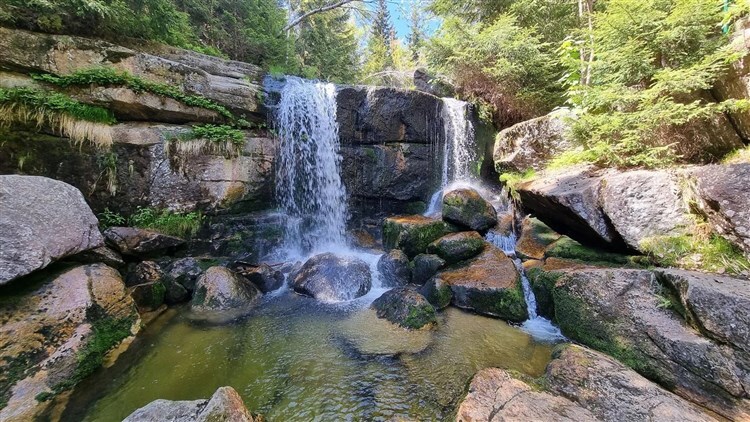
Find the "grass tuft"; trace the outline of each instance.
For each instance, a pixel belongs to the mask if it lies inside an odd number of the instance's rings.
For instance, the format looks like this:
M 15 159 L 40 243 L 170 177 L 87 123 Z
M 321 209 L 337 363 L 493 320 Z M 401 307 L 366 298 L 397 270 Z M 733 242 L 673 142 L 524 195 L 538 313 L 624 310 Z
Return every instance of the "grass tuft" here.
M 722 237 L 703 230 L 696 230 L 693 234 L 673 236 L 658 236 L 645 239 L 641 242 L 640 248 L 661 266 L 685 268 L 685 269 L 721 273 L 740 274 L 750 272 L 750 260 L 744 256 L 741 250 Z

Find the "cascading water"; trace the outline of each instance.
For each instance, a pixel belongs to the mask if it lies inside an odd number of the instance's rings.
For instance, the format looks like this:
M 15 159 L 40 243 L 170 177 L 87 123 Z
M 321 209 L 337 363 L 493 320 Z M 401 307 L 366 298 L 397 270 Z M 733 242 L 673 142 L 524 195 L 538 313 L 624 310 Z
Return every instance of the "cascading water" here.
M 493 231 L 489 231 L 486 236 L 486 240 L 502 250 L 508 256 L 512 259 L 521 277 L 522 288 L 527 307 L 529 317 L 520 328 L 538 340 L 543 341 L 558 341 L 565 338 L 562 334 L 559 328 L 553 325 L 551 321 L 537 314 L 537 306 L 536 299 L 521 260 L 516 255 L 515 248 L 517 240 L 515 235 L 512 231 L 509 235 L 504 235 Z
M 279 137 L 279 159 L 277 164 L 276 191 L 277 201 L 290 219 L 285 235 L 285 248 L 290 255 L 304 256 L 309 252 L 330 249 L 345 244 L 345 231 L 348 212 L 345 189 L 340 176 L 340 163 L 338 127 L 336 115 L 336 93 L 334 84 L 310 81 L 295 77 L 287 77 L 280 94 L 280 99 L 275 116 L 276 129 Z
M 444 136 L 445 142 L 442 154 L 441 179 L 440 187 L 432 196 L 425 215 L 431 216 L 440 212 L 443 192 L 451 183 L 462 181 L 470 181 L 473 177 L 471 170 L 472 165 L 477 162 L 474 128 L 467 115 L 468 103 L 451 98 L 442 98 L 442 118 L 444 122 Z

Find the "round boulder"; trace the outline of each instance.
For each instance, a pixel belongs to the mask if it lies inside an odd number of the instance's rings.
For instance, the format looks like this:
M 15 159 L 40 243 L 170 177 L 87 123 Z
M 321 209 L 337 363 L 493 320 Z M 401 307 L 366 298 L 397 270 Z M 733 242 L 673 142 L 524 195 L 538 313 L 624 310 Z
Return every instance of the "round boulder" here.
M 215 266 L 208 269 L 201 275 L 196 284 L 196 289 L 191 302 L 191 308 L 195 311 L 216 311 L 245 310 L 251 307 L 259 298 L 263 294 L 254 285 L 239 275 L 226 268 Z
M 481 253 L 484 248 L 485 241 L 477 231 L 465 232 L 454 233 L 444 236 L 430 244 L 428 247 L 428 251 L 437 255 L 449 264 L 451 264 L 469 259 Z
M 377 264 L 377 268 L 381 276 L 381 282 L 383 287 L 396 287 L 405 285 L 409 283 L 411 278 L 411 270 L 408 258 L 404 252 L 398 249 L 394 249 L 388 253 L 381 256 Z
M 453 190 L 446 194 L 443 199 L 443 209 L 442 214 L 445 221 L 464 227 L 481 232 L 485 232 L 497 224 L 497 214 L 495 208 L 479 194 L 476 190 L 467 188 Z
M 445 266 L 446 262 L 437 255 L 431 254 L 419 254 L 413 259 L 412 280 L 412 284 L 422 285 L 438 272 L 437 271 Z
M 297 271 L 290 275 L 293 288 L 298 293 L 312 297 L 325 302 L 335 302 L 355 299 L 364 295 L 370 290 L 372 283 L 369 265 L 362 260 L 351 257 L 342 257 L 329 253 L 323 253 L 312 257 Z
M 415 289 L 407 287 L 400 287 L 388 291 L 373 302 L 371 306 L 376 312 L 378 317 L 385 319 L 404 328 L 412 330 L 426 328 L 430 328 L 436 324 L 436 315 L 435 308 L 429 303 L 425 297 L 418 293 Z
M 284 274 L 280 271 L 276 270 L 267 264 L 262 264 L 255 266 L 239 265 L 240 269 L 237 270 L 264 293 L 275 291 L 282 287 L 284 283 Z

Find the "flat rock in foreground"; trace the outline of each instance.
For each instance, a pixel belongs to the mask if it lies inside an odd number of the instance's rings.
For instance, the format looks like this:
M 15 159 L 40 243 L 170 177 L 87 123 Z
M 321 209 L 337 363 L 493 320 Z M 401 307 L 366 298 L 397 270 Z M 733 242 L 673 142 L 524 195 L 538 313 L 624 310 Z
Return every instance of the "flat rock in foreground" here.
M 178 401 L 162 400 L 156 400 L 137 410 L 122 421 L 125 422 L 148 422 L 159 421 L 182 422 L 253 422 L 260 419 L 255 419 L 245 406 L 241 397 L 232 387 L 225 386 L 218 389 L 209 400 Z

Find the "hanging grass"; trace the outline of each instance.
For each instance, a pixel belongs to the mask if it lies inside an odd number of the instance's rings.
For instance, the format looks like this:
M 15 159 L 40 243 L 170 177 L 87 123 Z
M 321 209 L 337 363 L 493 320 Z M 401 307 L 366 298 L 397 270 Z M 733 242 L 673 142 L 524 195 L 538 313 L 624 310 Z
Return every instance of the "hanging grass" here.
M 0 126 L 8 126 L 15 123 L 31 124 L 39 128 L 46 126 L 62 136 L 69 138 L 75 143 L 79 144 L 88 141 L 101 148 L 109 148 L 113 142 L 111 129 L 110 125 L 115 122 L 115 118 L 110 111 L 100 107 L 92 106 L 81 103 L 63 94 L 30 88 L 16 88 L 6 89 L 0 88 Z
M 189 95 L 170 85 L 148 81 L 128 73 L 111 68 L 91 68 L 77 71 L 70 75 L 60 76 L 49 74 L 35 74 L 31 75 L 33 79 L 65 88 L 72 86 L 85 86 L 89 85 L 106 86 L 123 86 L 137 92 L 146 92 L 174 99 L 190 106 L 198 107 L 213 111 L 230 121 L 241 123 L 227 108 L 200 95 Z

